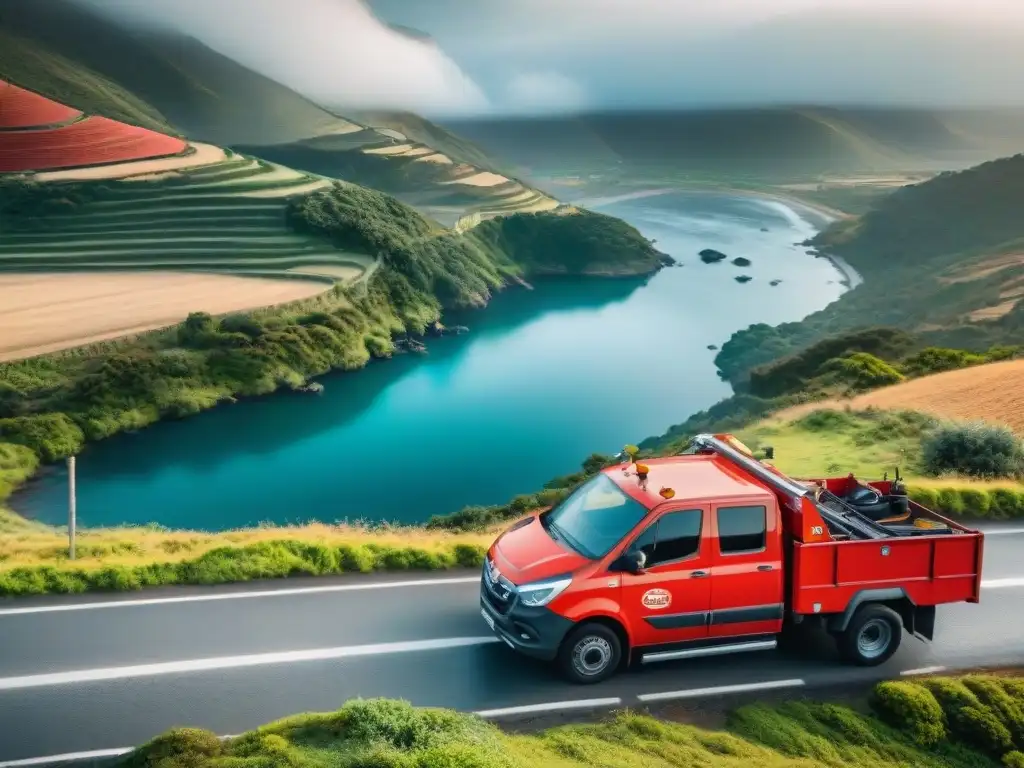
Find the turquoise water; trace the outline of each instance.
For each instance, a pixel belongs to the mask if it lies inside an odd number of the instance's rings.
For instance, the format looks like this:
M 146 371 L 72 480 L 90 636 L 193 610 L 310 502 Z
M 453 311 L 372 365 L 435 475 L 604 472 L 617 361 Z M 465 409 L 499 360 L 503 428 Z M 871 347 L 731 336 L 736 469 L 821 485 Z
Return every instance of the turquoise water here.
M 469 325 L 470 334 L 431 341 L 427 357 L 407 356 L 375 363 L 361 372 L 326 376 L 323 395 L 282 394 L 223 407 L 184 421 L 164 423 L 91 446 L 78 458 L 78 521 L 83 526 L 154 523 L 175 527 L 216 530 L 260 523 L 370 519 L 415 522 L 471 504 L 499 503 L 518 493 L 534 491 L 551 477 L 573 471 L 590 452 L 611 452 L 660 432 L 730 393 L 716 376 L 710 344 L 720 345 L 733 332 L 755 322 L 793 321 L 828 304 L 844 290 L 832 265 L 793 244 L 811 236 L 815 228 L 781 205 L 742 199 L 676 194 L 615 203 L 599 209 L 627 220 L 685 264 L 642 280 L 562 279 L 539 282 L 534 291 L 511 290 L 498 296 L 487 310 L 446 319 Z M 66 520 L 66 473 L 56 468 L 14 499 L 15 508 L 28 516 L 59 525 Z M 753 260 L 751 267 L 701 263 L 696 253 L 708 247 Z M 755 278 L 745 285 L 732 279 L 741 273 Z

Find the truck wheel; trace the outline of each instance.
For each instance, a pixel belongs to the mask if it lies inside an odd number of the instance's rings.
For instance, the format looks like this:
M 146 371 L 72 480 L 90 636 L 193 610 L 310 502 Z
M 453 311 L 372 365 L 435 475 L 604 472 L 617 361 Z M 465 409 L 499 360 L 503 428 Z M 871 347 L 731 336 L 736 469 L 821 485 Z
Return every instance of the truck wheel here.
M 621 642 L 613 630 L 604 625 L 596 623 L 588 623 L 575 628 L 566 638 L 559 652 L 557 662 L 563 674 L 571 681 L 578 684 L 591 684 L 600 682 L 612 676 L 618 669 L 622 656 Z
M 870 604 L 857 609 L 846 630 L 837 636 L 837 642 L 840 653 L 848 661 L 860 666 L 877 666 L 890 659 L 900 646 L 903 632 L 902 621 L 899 614 L 885 605 Z

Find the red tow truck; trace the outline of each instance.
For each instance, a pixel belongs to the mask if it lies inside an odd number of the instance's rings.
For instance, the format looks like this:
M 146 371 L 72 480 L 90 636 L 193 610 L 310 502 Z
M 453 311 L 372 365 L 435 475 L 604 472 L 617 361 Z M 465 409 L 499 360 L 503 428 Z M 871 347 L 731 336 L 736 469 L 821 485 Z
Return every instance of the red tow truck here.
M 758 458 L 732 435 L 698 435 L 683 455 L 620 464 L 596 474 L 555 507 L 519 521 L 499 537 L 489 549 L 482 572 L 480 602 L 483 618 L 498 638 L 518 653 L 556 663 L 571 681 L 584 684 L 602 681 L 629 665 L 771 649 L 796 625 L 814 622 L 833 635 L 845 660 L 865 667 L 881 664 L 897 651 L 905 631 L 925 641 L 933 638 L 937 604 L 980 601 L 983 535 L 911 502 L 897 472 L 895 481 L 862 483 L 853 476 L 797 482 Z

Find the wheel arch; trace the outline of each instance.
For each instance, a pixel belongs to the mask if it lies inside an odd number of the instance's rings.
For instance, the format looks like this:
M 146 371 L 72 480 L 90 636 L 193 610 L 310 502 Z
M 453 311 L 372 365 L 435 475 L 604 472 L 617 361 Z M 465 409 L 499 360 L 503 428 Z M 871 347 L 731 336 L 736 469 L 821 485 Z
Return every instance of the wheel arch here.
M 852 596 L 844 611 L 828 617 L 826 625 L 829 632 L 838 633 L 846 630 L 857 610 L 864 605 L 875 604 L 885 605 L 895 611 L 901 617 L 903 629 L 930 641 L 933 637 L 935 617 L 935 606 L 917 606 L 902 586 L 893 588 L 860 590 Z

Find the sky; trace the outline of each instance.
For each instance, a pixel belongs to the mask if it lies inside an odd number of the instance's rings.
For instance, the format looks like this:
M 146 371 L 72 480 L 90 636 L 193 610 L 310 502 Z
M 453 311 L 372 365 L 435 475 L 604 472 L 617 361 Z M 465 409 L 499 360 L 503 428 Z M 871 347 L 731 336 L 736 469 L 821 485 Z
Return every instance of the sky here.
M 77 0 L 135 22 L 174 28 L 330 107 L 406 109 L 435 117 L 478 115 L 539 114 L 629 109 L 751 106 L 776 104 L 940 106 L 1024 105 L 1024 0 L 364 0 Z M 427 42 L 395 31 L 386 22 L 408 26 L 432 36 Z

